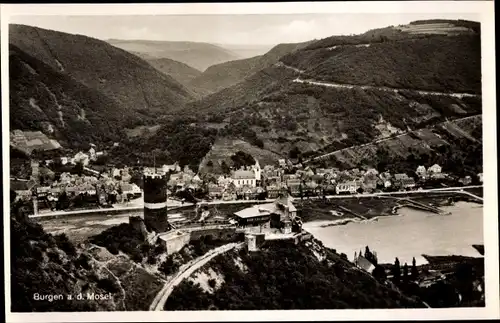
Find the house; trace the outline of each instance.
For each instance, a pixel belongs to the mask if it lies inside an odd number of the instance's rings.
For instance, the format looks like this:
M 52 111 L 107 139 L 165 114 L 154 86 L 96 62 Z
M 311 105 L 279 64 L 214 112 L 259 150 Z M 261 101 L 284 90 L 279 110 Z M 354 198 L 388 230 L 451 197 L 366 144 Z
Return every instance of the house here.
M 96 151 L 94 147 L 92 145 L 88 152 L 89 154 L 89 156 L 91 161 L 95 161 L 97 158 Z
M 289 181 L 288 180 L 298 179 L 299 177 L 295 174 L 284 174 L 283 176 L 283 180 L 285 183 Z
M 111 174 L 113 178 L 121 176 L 121 170 L 117 168 L 113 168 Z
M 125 183 L 121 185 L 121 188 L 124 195 L 134 198 L 138 198 L 138 197 L 142 196 L 142 191 L 139 186 L 134 183 L 130 184 L 129 183 Z
M 357 192 L 357 191 L 360 187 L 360 183 L 361 182 L 353 180 L 355 181 L 350 181 L 338 183 L 336 187 L 336 194 L 343 194 L 348 193 L 353 194 Z
M 427 176 L 427 171 L 425 167 L 421 165 L 417 167 L 416 172 L 417 176 L 422 179 L 425 179 Z
M 377 179 L 376 174 L 372 174 L 368 176 L 365 175 L 361 183 L 361 186 L 364 192 L 373 192 L 377 187 Z
M 373 168 L 369 168 L 369 170 L 368 168 L 364 174 L 364 176 L 370 176 L 372 175 L 376 176 L 380 173 L 375 169 Z
M 222 199 L 225 201 L 236 200 L 237 198 L 237 196 L 235 192 L 230 190 L 225 190 L 222 195 Z
M 221 198 L 224 191 L 224 188 L 218 185 L 214 184 L 208 184 L 208 194 L 211 198 L 215 198 L 219 199 Z
M 74 157 L 75 164 L 76 163 L 80 163 L 84 166 L 88 166 L 90 160 L 88 155 L 82 152 L 78 152 Z
M 432 175 L 430 176 L 441 173 L 442 169 L 438 164 L 434 164 L 433 166 L 429 167 L 427 171 L 427 172 Z
M 272 203 L 269 203 L 257 205 L 239 211 L 234 214 L 237 221 L 238 225 L 243 227 L 260 225 L 264 228 L 277 228 L 281 229 L 283 233 L 291 233 L 291 226 L 292 222 L 296 217 L 297 210 L 293 204 L 293 198 L 286 196 L 281 196 Z
M 242 186 L 237 189 L 238 195 L 242 196 L 245 200 L 251 200 L 256 199 L 257 194 L 256 191 L 255 187 L 246 186 Z
M 379 178 L 380 178 L 385 181 L 388 180 L 390 180 L 392 177 L 392 175 L 388 172 L 387 171 L 379 174 Z
M 471 176 L 465 176 L 465 177 L 460 179 L 459 182 L 465 186 L 470 185 L 472 181 L 472 180 Z
M 356 257 L 355 256 L 354 263 L 358 268 L 360 268 L 369 273 L 372 273 L 376 266 L 367 259 L 361 255 L 360 255 Z
M 400 180 L 404 179 L 408 178 L 408 175 L 405 173 L 398 173 L 400 174 L 395 174 L 394 176 L 394 180 L 397 181 L 402 181 Z
M 415 187 L 416 185 L 414 178 L 406 176 L 407 177 L 403 177 L 398 180 L 394 180 L 394 183 L 393 183 L 396 188 L 403 189 L 411 189 Z
M 287 166 L 286 160 L 284 159 L 279 159 L 278 162 L 279 166 L 283 168 L 286 168 Z
M 163 172 L 167 173 L 171 171 L 172 172 L 180 172 L 181 170 L 180 166 L 179 166 L 178 162 L 173 163 L 175 164 L 169 165 L 163 165 L 162 168 Z
M 286 193 L 286 188 L 285 188 L 280 185 L 270 185 L 266 187 L 266 190 L 268 198 L 276 198 L 280 196 L 281 195 Z
M 233 184 L 237 187 L 240 187 L 244 185 L 248 185 L 252 187 L 256 187 L 256 179 L 255 174 L 253 171 L 243 170 L 238 170 L 234 172 L 233 171 L 232 180 Z
M 217 178 L 217 183 L 219 186 L 226 187 L 231 183 L 232 183 L 232 179 L 230 177 L 226 177 L 222 175 Z
M 304 175 L 309 178 L 313 176 L 314 175 L 314 171 L 308 166 L 308 168 L 307 166 L 305 170 L 304 168 L 305 173 Z
M 324 175 L 316 174 L 312 176 L 311 176 L 310 180 L 318 184 L 319 184 L 323 183 L 325 179 Z
M 293 179 L 289 179 L 286 183 L 288 190 L 291 193 L 289 194 L 295 195 L 300 194 L 300 192 L 301 180 L 297 178 Z

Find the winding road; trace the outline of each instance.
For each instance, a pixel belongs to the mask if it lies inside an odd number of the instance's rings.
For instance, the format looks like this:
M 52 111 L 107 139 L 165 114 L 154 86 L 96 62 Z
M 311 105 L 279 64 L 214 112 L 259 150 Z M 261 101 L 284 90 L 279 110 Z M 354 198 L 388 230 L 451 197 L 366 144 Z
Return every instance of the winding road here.
M 302 83 L 326 87 L 342 88 L 353 89 L 355 88 L 360 89 L 371 89 L 389 92 L 397 93 L 400 91 L 410 91 L 418 93 L 422 95 L 449 96 L 458 98 L 469 97 L 478 97 L 482 95 L 467 93 L 463 93 L 443 92 L 420 90 L 416 89 L 396 88 L 387 87 L 381 86 L 361 85 L 353 84 L 347 84 L 324 81 L 317 80 L 313 79 L 301 79 L 300 76 L 292 81 L 298 83 Z M 275 63 L 275 66 L 292 70 L 297 73 L 302 75 L 305 71 L 292 66 L 289 66 L 281 62 Z
M 233 249 L 244 245 L 244 243 L 232 243 L 216 248 L 182 266 L 180 269 L 172 278 L 168 280 L 164 286 L 156 296 L 150 306 L 150 311 L 162 311 L 167 300 L 170 295 L 176 286 L 191 275 L 197 270 L 207 263 L 212 259 L 217 256 Z

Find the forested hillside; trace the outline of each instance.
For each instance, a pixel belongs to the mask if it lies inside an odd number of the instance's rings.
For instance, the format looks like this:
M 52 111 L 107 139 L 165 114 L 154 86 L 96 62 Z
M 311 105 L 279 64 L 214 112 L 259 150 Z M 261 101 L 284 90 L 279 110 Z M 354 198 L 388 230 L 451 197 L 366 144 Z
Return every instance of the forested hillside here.
M 125 122 L 126 113 L 122 106 L 98 90 L 88 87 L 69 76 L 56 70 L 14 46 L 10 44 L 9 53 L 10 75 L 10 129 L 31 130 L 39 130 L 60 141 L 62 145 L 77 148 L 81 146 L 86 146 L 90 143 L 101 144 L 108 144 L 119 140 L 123 135 L 122 129 L 116 126 Z
M 186 280 L 174 289 L 165 306 L 165 310 L 257 310 L 326 309 L 397 308 L 421 308 L 425 307 L 420 301 L 402 295 L 397 291 L 380 283 L 371 276 L 366 274 L 333 250 L 320 247 L 307 242 L 296 245 L 292 242 L 276 241 L 258 252 L 248 253 L 245 249 L 218 256 L 206 265 L 203 271 L 214 271 L 218 281 L 209 282 L 210 289 L 204 289 L 199 285 Z
M 481 85 L 481 56 L 479 24 L 473 22 L 433 21 L 375 30 L 356 36 L 335 36 L 312 43 L 281 58 L 278 63 L 259 71 L 240 82 L 195 102 L 189 103 L 183 112 L 188 116 L 197 116 L 200 127 L 208 122 L 209 128 L 218 128 L 218 136 L 243 139 L 262 149 L 285 156 L 297 148 L 304 158 L 349 147 L 356 146 L 417 130 L 431 127 L 445 121 L 482 114 Z M 418 146 L 429 146 L 429 140 L 420 138 L 414 143 Z M 394 157 L 406 157 L 409 151 L 391 151 Z M 452 149 L 460 149 L 453 140 L 442 143 Z M 430 144 L 432 153 L 439 154 L 436 146 Z M 471 95 L 462 95 L 463 91 Z
M 9 43 L 15 46 L 25 53 L 49 66 L 55 71 L 70 78 L 86 87 L 90 88 L 113 100 L 119 108 L 109 114 L 120 113 L 124 116 L 124 122 L 118 125 L 132 126 L 151 122 L 159 116 L 179 107 L 192 98 L 192 93 L 171 77 L 157 70 L 145 61 L 137 56 L 115 47 L 103 41 L 84 36 L 64 33 L 23 25 L 9 25 Z M 101 101 L 99 109 L 104 110 L 110 104 Z

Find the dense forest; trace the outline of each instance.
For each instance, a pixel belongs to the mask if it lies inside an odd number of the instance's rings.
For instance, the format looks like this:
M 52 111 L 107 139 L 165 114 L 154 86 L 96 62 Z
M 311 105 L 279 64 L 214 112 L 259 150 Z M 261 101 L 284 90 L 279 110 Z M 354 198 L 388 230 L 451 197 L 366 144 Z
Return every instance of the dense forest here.
M 339 47 L 333 50 L 321 49 L 311 51 L 301 50 L 285 56 L 280 60 L 288 65 L 296 67 L 305 71 L 303 78 L 310 77 L 314 79 L 346 84 L 366 85 L 447 92 L 458 92 L 481 93 L 481 48 L 480 37 L 476 35 L 444 36 L 433 36 L 402 42 L 385 42 L 361 48 L 353 46 Z
M 249 253 L 245 250 L 217 257 L 209 263 L 211 268 L 224 276 L 224 283 L 212 294 L 203 291 L 199 286 L 189 282 L 184 282 L 174 289 L 165 306 L 165 310 L 251 310 L 294 309 L 331 309 L 354 308 L 418 308 L 424 306 L 417 300 L 403 296 L 399 292 L 381 284 L 365 273 L 356 269 L 332 250 L 328 250 L 326 259 L 319 261 L 308 247 L 303 244 L 296 245 L 291 242 L 280 241 L 271 244 L 260 252 Z M 246 268 L 244 273 L 233 259 L 239 257 Z

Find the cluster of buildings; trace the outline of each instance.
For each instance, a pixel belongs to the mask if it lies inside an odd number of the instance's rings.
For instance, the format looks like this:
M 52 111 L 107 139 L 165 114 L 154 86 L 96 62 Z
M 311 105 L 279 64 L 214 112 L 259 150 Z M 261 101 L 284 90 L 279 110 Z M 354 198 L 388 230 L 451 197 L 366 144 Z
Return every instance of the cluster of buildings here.
M 80 151 L 73 156 L 67 156 L 59 157 L 59 161 L 60 161 L 62 165 L 75 165 L 78 163 L 82 164 L 84 167 L 89 166 L 90 162 L 95 162 L 101 156 L 105 155 L 107 153 L 104 151 L 96 151 L 96 147 L 94 144 L 90 144 L 91 148 L 86 152 Z M 57 160 L 51 159 L 45 161 L 45 165 L 49 165 Z
M 129 182 L 131 178 L 127 166 L 123 169 L 112 168 L 109 172 L 94 174 L 90 171 L 80 175 L 63 172 L 56 178 L 54 172 L 48 171 L 49 178 L 42 183 L 37 180 L 38 175 L 48 168 L 38 166 L 38 162 L 32 161 L 32 175 L 30 180 L 22 181 L 18 180 L 11 182 L 11 187 L 17 194 L 17 198 L 28 200 L 32 199 L 35 193 L 39 202 L 48 202 L 48 207 L 52 207 L 50 202 L 57 202 L 61 194 L 65 193 L 68 198 L 79 196 L 84 196 L 90 201 L 95 201 L 101 205 L 112 203 L 122 203 L 132 198 L 136 198 L 142 196 L 142 191 L 138 185 Z
M 262 170 L 257 160 L 255 165 L 244 167 L 238 170 L 232 171 L 230 175 L 220 175 L 219 177 L 208 180 L 207 187 L 207 192 L 209 197 L 214 199 L 233 200 L 238 198 L 249 199 L 255 199 L 265 192 L 265 190 L 262 186 Z

